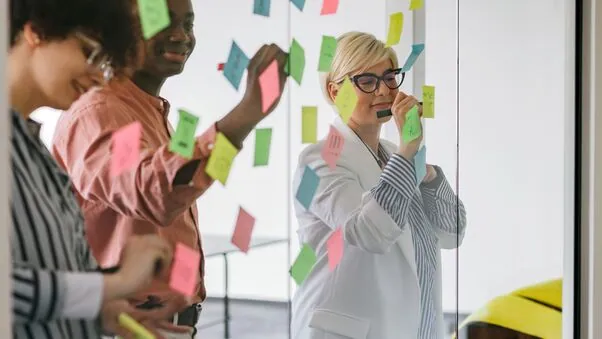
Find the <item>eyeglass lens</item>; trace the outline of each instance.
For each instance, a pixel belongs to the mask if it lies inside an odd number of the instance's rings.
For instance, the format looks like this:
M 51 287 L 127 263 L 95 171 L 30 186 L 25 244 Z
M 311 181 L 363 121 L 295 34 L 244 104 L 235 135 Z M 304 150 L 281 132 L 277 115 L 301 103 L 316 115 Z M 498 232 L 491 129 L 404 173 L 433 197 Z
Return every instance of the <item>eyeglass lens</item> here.
M 403 73 L 399 72 L 389 72 L 380 77 L 373 74 L 364 74 L 360 75 L 355 78 L 357 86 L 363 91 L 370 93 L 376 91 L 381 79 L 389 89 L 394 89 L 398 88 L 401 84 L 403 80 Z

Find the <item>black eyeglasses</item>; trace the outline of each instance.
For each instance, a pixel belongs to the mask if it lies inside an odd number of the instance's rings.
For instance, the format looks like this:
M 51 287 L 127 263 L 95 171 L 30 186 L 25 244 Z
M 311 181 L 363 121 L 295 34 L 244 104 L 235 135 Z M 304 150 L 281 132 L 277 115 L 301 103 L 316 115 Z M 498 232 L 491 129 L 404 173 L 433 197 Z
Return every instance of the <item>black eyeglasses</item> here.
M 351 79 L 358 88 L 363 92 L 369 94 L 375 92 L 379 88 L 381 80 L 391 90 L 399 88 L 403 82 L 405 78 L 405 72 L 400 68 L 385 71 L 381 76 L 371 73 L 364 73 L 357 75 L 351 77 Z

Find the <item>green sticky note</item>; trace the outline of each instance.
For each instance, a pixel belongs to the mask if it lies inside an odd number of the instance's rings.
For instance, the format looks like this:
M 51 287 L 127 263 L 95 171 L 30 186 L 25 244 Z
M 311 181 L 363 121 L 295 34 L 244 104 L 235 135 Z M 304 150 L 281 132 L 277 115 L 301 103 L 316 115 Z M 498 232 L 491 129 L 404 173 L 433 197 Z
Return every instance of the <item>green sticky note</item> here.
M 335 37 L 329 36 L 323 36 L 322 39 L 320 54 L 318 69 L 319 72 L 329 72 L 331 69 L 331 64 L 334 57 L 337 45 L 337 41 Z
M 386 46 L 392 46 L 398 44 L 400 40 L 403 28 L 404 17 L 402 12 L 398 12 L 390 15 L 389 29 L 387 39 Z
M 404 143 L 407 144 L 421 136 L 421 125 L 420 118 L 418 110 L 418 106 L 414 106 L 406 113 L 404 125 L 402 129 L 402 138 Z
M 318 108 L 315 106 L 303 106 L 302 109 L 302 144 L 312 144 L 317 142 L 317 118 Z
M 424 0 L 411 0 L 409 9 L 412 10 L 416 10 L 421 9 L 424 5 Z
M 169 12 L 166 0 L 137 0 L 138 8 L 142 30 L 143 37 L 148 40 L 161 31 L 170 25 L 170 19 Z
M 179 121 L 176 130 L 171 139 L 169 146 L 169 150 L 172 152 L 177 153 L 184 157 L 189 159 L 193 156 L 195 144 L 195 135 L 197 126 L 199 121 L 198 117 L 181 109 L 179 111 Z
M 314 251 L 308 244 L 304 244 L 301 250 L 291 268 L 289 272 L 292 277 L 299 286 L 305 279 L 306 279 L 317 260 L 316 255 Z
M 422 116 L 425 118 L 435 118 L 435 86 L 423 85 L 423 112 Z
M 254 166 L 264 166 L 268 164 L 272 134 L 272 128 L 259 128 L 255 130 L 255 145 Z
M 288 74 L 292 76 L 295 81 L 300 85 L 302 81 L 304 71 L 305 63 L 305 56 L 303 48 L 294 38 L 289 52 L 289 56 L 285 70 L 288 69 Z
M 238 152 L 235 146 L 220 132 L 216 136 L 216 140 L 206 166 L 206 172 L 209 176 L 225 185 L 234 159 Z
M 358 98 L 353 85 L 348 77 L 346 77 L 342 85 L 339 89 L 337 95 L 335 99 L 335 104 L 338 109 L 339 114 L 345 123 L 347 123 L 353 112 L 358 102 Z

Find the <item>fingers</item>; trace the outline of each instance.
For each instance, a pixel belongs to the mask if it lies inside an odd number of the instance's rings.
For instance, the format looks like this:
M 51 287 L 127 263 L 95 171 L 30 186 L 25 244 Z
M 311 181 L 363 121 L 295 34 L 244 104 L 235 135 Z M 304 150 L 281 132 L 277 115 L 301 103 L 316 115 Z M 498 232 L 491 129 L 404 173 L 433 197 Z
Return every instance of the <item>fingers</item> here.
M 251 73 L 256 71 L 258 66 L 261 62 L 263 59 L 264 54 L 266 53 L 269 46 L 265 44 L 255 53 L 255 54 L 250 61 L 247 68 L 248 72 Z

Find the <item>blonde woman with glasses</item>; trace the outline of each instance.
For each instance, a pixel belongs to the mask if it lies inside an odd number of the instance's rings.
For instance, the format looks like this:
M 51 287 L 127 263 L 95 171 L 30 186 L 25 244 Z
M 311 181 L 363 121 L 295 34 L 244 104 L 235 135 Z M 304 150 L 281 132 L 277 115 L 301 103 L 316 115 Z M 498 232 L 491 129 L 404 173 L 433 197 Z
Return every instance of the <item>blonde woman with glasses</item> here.
M 413 159 L 419 149 L 422 137 L 406 143 L 400 135 L 398 146 L 380 138 L 381 126 L 393 117 L 400 132 L 403 127 L 406 113 L 419 104 L 416 98 L 399 90 L 404 78 L 394 51 L 369 33 L 351 32 L 339 37 L 331 71 L 323 75 L 321 85 L 328 102 L 333 104 L 343 81 L 349 77 L 358 97 L 357 105 L 347 123 L 337 116 L 333 124 L 344 139 L 344 146 L 335 168 L 331 169 L 321 155 L 325 140 L 309 146 L 300 155 L 293 186 L 298 189 L 307 166 L 319 177 L 319 184 L 308 210 L 299 201 L 295 202 L 299 241 L 315 249 L 318 259 L 308 277 L 298 288 L 293 300 L 292 334 L 294 339 L 431 339 L 444 337 L 441 297 L 441 265 L 440 250 L 456 248 L 462 240 L 466 223 L 464 206 L 457 198 L 441 169 L 434 165 L 427 165 L 426 175 L 418 183 Z M 333 271 L 329 269 L 327 247 L 328 238 L 340 227 L 343 237 L 343 258 Z M 384 116 L 376 113 L 391 109 L 392 115 Z

